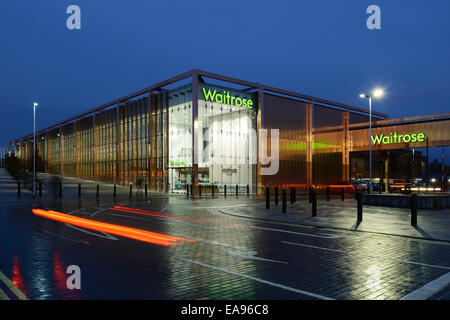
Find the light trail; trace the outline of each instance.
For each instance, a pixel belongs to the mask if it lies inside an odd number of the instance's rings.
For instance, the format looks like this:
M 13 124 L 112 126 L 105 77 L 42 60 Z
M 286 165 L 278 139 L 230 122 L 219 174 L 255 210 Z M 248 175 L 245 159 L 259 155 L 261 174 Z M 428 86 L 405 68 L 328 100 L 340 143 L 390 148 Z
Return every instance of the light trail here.
M 112 224 L 73 216 L 49 210 L 50 211 L 39 209 L 32 209 L 32 212 L 36 215 L 49 219 L 73 225 L 84 228 L 112 234 L 137 240 L 149 243 L 165 246 L 170 246 L 182 244 L 184 242 L 195 242 L 195 240 L 181 238 L 162 234 L 134 228 Z

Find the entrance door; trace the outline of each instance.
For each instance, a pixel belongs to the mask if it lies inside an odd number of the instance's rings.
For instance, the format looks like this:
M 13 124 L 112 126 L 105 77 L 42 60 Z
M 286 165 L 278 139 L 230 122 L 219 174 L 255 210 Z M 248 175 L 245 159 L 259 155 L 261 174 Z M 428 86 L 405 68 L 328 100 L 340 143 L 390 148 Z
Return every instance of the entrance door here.
M 192 168 L 190 167 L 178 167 L 174 168 L 170 168 L 170 189 L 172 193 L 185 193 L 186 191 L 186 185 L 192 183 Z

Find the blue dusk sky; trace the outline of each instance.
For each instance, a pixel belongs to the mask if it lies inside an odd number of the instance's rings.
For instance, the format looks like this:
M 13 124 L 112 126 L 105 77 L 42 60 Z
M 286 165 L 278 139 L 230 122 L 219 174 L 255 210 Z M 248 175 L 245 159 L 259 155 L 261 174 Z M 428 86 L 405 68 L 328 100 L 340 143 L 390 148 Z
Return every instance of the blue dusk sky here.
M 386 113 L 392 118 L 450 112 L 450 0 L 417 1 L 304 0 L 250 1 L 172 1 L 129 0 L 125 1 L 82 0 L 3 0 L 0 9 L 0 83 L 1 130 L 0 145 L 5 146 L 10 140 L 32 132 L 32 101 L 38 101 L 37 125 L 39 129 L 175 75 L 195 68 L 256 82 L 365 108 L 368 102 L 358 97 L 359 92 L 367 92 L 376 87 L 383 87 L 387 94 L 381 99 L 374 101 L 374 110 Z M 66 26 L 66 8 L 73 3 L 81 8 L 81 30 L 69 30 Z M 381 30 L 368 30 L 366 8 L 374 4 L 381 8 Z

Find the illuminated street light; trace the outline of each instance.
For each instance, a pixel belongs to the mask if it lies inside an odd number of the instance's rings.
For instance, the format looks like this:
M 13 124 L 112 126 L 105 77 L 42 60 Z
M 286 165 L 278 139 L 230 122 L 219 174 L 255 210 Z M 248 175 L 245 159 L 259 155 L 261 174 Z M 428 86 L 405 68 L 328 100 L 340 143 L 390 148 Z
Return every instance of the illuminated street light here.
M 369 193 L 373 192 L 372 191 L 372 141 L 371 136 L 372 136 L 371 132 L 372 126 L 372 117 L 371 113 L 372 107 L 372 97 L 380 97 L 384 95 L 384 91 L 382 89 L 378 88 L 373 91 L 371 95 L 368 95 L 364 93 L 359 94 L 360 98 L 368 98 L 369 100 L 369 143 L 370 147 L 369 156 L 369 169 L 370 173 L 369 182 Z M 380 187 L 381 189 L 381 184 Z

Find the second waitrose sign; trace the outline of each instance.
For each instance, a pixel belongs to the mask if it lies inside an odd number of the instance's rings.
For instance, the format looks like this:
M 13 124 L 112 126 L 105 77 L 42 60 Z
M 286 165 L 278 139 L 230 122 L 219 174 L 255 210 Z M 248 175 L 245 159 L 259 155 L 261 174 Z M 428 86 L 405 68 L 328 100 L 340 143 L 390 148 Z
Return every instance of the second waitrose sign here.
M 420 133 L 406 134 L 398 135 L 396 132 L 390 134 L 388 137 L 383 134 L 374 136 L 371 136 L 372 142 L 374 144 L 387 144 L 398 143 L 421 142 L 425 141 L 425 135 L 424 133 Z
M 232 96 L 228 90 L 228 92 L 224 91 L 221 93 L 214 90 L 202 88 L 203 94 L 206 101 L 208 101 L 226 104 L 233 105 L 240 107 L 249 108 L 251 109 L 253 106 L 253 101 L 250 99 L 243 98 L 236 96 Z

